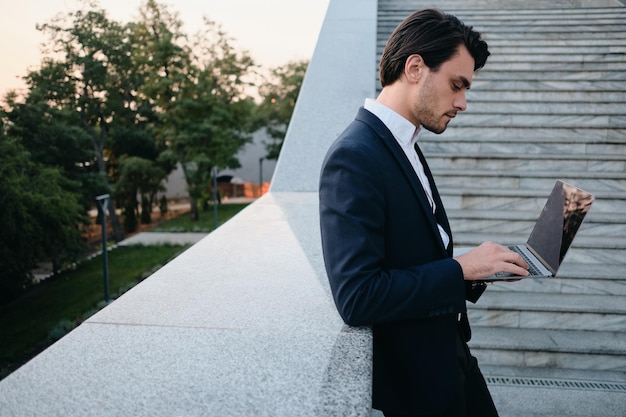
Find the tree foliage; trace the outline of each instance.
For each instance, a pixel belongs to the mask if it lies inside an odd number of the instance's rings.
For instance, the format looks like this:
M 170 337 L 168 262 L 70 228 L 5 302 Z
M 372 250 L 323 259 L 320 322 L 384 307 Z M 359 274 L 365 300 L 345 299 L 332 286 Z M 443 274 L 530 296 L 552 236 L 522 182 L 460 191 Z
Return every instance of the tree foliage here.
M 22 97 L 13 92 L 5 96 L 0 114 L 1 152 L 0 227 L 5 231 L 0 248 L 2 267 L 1 286 L 18 290 L 28 284 L 30 271 L 35 263 L 50 260 L 58 267 L 78 256 L 82 216 L 95 207 L 94 196 L 112 193 L 109 212 L 117 241 L 125 235 L 116 215 L 115 205 L 125 208 L 127 232 L 135 231 L 138 215 L 143 213 L 142 221 L 150 221 L 146 215 L 157 202 L 163 179 L 178 165 L 182 166 L 195 219 L 199 217 L 198 205 L 208 195 L 213 168 L 239 167 L 235 155 L 251 137 L 255 104 L 251 96 L 251 78 L 257 68 L 248 53 L 238 51 L 219 25 L 206 18 L 203 29 L 191 37 L 183 32 L 181 19 L 166 6 L 153 0 L 145 0 L 140 7 L 137 20 L 123 24 L 109 18 L 96 1 L 81 0 L 77 11 L 59 15 L 38 27 L 48 38 L 40 68 L 29 71 L 25 77 L 27 91 Z
M 246 95 L 245 88 L 250 85 L 246 80 L 254 67 L 253 59 L 246 53 L 235 51 L 230 40 L 217 24 L 205 18 L 205 28 L 182 48 L 164 48 L 160 39 L 178 39 L 181 35 L 167 30 L 151 37 L 155 42 L 146 44 L 145 49 L 154 51 L 161 61 L 157 70 L 162 76 L 146 84 L 146 91 L 153 98 L 153 104 L 158 110 L 156 122 L 152 125 L 157 138 L 166 149 L 161 156 L 163 161 L 174 161 L 182 167 L 191 203 L 191 216 L 196 220 L 199 216 L 199 205 L 209 191 L 213 168 L 238 168 L 239 163 L 234 156 L 242 146 L 250 140 L 249 134 L 253 129 L 252 117 L 254 105 L 253 99 Z M 175 26 L 165 24 L 161 19 L 172 19 L 170 15 L 157 14 L 153 12 L 151 24 L 137 28 L 138 33 Z
M 262 102 L 257 109 L 257 123 L 265 128 L 271 140 L 265 143 L 267 152 L 266 159 L 277 159 L 281 150 L 284 139 L 308 65 L 308 61 L 292 61 L 283 66 L 272 69 L 269 76 L 259 88 L 259 92 L 262 98 Z
M 83 9 L 65 15 L 60 15 L 48 23 L 39 26 L 40 30 L 49 35 L 48 47 L 58 58 L 60 65 L 65 71 L 60 77 L 68 87 L 63 88 L 67 95 L 54 96 L 56 106 L 71 103 L 79 124 L 90 140 L 98 173 L 105 178 L 116 179 L 116 155 L 108 148 L 111 129 L 142 129 L 136 123 L 136 112 L 137 104 L 134 93 L 139 87 L 142 81 L 133 72 L 132 51 L 134 46 L 131 41 L 128 26 L 108 19 L 105 11 L 97 8 L 97 2 L 83 2 Z M 124 237 L 115 212 L 115 200 L 112 200 L 110 213 L 115 237 L 118 241 Z M 105 189 L 100 192 L 109 192 Z
M 87 134 L 81 127 L 76 112 L 72 111 L 69 104 L 57 105 L 60 94 L 59 89 L 65 88 L 58 63 L 47 62 L 39 72 L 32 72 L 26 77 L 32 85 L 29 95 L 21 102 L 13 95 L 9 95 L 6 99 L 4 118 L 8 135 L 13 138 L 19 138 L 19 144 L 28 151 L 32 160 L 42 165 L 61 169 L 66 178 L 79 184 L 78 198 L 86 211 L 93 205 L 93 196 L 106 188 L 106 179 L 99 175 L 91 163 L 95 157 Z
M 18 294 L 30 285 L 32 276 L 31 272 L 40 260 L 48 260 L 52 262 L 54 271 L 58 271 L 65 262 L 72 262 L 81 251 L 83 247 L 79 226 L 83 220 L 82 216 L 83 210 L 72 190 L 75 185 L 64 177 L 61 170 L 35 163 L 28 152 L 17 142 L 1 134 L 0 139 L 0 219 L 2 226 L 0 240 L 0 302 L 6 301 Z
M 158 192 L 164 189 L 162 183 L 166 176 L 166 172 L 153 161 L 138 157 L 124 157 L 120 162 L 120 176 L 116 186 L 116 194 L 129 196 L 125 200 L 127 204 L 124 209 L 125 213 L 125 224 L 129 232 L 135 230 L 127 225 L 136 225 L 136 219 L 141 215 L 143 220 L 142 223 L 150 223 L 151 215 L 151 208 L 155 201 Z M 145 199 L 149 204 L 145 205 L 144 209 L 140 213 L 137 199 L 137 195 L 141 196 L 142 203 Z

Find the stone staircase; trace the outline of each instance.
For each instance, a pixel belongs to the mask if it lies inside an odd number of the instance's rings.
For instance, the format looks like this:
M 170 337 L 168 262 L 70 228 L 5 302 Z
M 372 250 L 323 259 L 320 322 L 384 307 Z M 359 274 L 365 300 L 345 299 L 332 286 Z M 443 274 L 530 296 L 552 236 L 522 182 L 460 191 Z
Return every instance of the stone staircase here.
M 419 8 L 435 6 L 451 13 L 478 29 L 490 45 L 491 56 L 485 68 L 477 73 L 468 96 L 468 111 L 456 118 L 442 136 L 424 132 L 419 140 L 435 177 L 450 218 L 456 247 L 475 246 L 488 239 L 505 244 L 525 242 L 556 179 L 565 180 L 596 195 L 596 199 L 556 278 L 492 284 L 477 304 L 469 306 L 474 335 L 471 345 L 487 375 L 519 375 L 618 381 L 619 390 L 626 391 L 626 8 L 619 2 L 590 2 L 589 6 L 616 6 L 581 8 L 586 2 L 548 1 L 501 2 L 487 1 L 440 1 L 433 4 L 422 1 L 379 0 L 378 57 L 392 29 L 406 16 Z

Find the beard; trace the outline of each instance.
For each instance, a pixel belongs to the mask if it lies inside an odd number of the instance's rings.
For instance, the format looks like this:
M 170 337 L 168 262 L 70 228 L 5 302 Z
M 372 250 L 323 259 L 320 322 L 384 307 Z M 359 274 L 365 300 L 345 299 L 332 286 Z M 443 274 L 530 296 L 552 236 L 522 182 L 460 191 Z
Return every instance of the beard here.
M 444 123 L 444 122 L 440 120 L 438 124 L 427 123 L 422 125 L 425 129 L 432 132 L 436 134 L 440 134 L 444 132 L 446 130 L 447 126 L 447 122 Z
M 420 91 L 417 102 L 415 106 L 415 110 L 421 125 L 426 129 L 436 134 L 444 133 L 450 120 L 446 113 L 439 115 L 435 113 L 436 109 L 439 108 L 439 100 L 430 77 L 428 77 L 425 81 L 423 88 Z

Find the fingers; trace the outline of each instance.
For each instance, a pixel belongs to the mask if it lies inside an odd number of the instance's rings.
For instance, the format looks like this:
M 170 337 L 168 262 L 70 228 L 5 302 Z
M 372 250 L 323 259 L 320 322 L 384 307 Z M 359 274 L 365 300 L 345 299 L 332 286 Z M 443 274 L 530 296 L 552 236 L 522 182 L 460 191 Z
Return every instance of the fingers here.
M 525 261 L 523 266 L 518 263 L 509 262 L 511 263 L 504 263 L 502 266 L 497 272 L 506 272 L 514 275 L 523 276 L 529 276 L 528 267 Z
M 494 268 L 497 270 L 493 273 L 504 272 L 521 276 L 527 276 L 529 267 L 526 261 L 516 252 L 504 246 L 489 242 L 490 244 L 494 246 L 500 257 L 495 260 Z
M 528 276 L 528 271 L 529 266 L 527 263 L 518 253 L 507 248 L 504 249 L 506 250 L 505 257 L 506 255 L 504 267 L 509 268 L 499 272 L 507 272 L 514 273 L 515 275 Z
M 507 247 L 491 242 L 485 242 L 476 248 L 466 253 L 455 258 L 462 268 L 465 280 L 474 280 L 483 279 L 500 272 L 504 272 L 521 276 L 528 276 L 528 266 L 521 256 Z

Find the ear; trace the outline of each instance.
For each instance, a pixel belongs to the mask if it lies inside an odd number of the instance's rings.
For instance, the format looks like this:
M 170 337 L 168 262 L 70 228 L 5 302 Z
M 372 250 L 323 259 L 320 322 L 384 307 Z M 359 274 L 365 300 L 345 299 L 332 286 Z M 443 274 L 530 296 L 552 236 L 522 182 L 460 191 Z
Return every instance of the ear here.
M 405 62 L 404 73 L 407 79 L 411 83 L 418 82 L 424 71 L 426 67 L 423 58 L 418 54 L 413 54 L 408 57 Z

